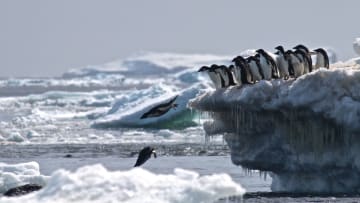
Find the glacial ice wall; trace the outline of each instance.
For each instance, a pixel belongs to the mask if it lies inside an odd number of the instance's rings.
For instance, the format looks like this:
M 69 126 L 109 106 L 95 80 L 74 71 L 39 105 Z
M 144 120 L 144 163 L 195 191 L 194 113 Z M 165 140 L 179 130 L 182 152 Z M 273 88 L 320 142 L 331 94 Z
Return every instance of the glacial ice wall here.
M 273 179 L 272 191 L 315 192 L 360 192 L 360 186 L 360 149 L 360 139 L 358 135 L 360 131 L 360 66 L 352 60 L 346 63 L 333 64 L 330 70 L 321 69 L 302 76 L 296 79 L 264 81 L 249 86 L 235 87 L 208 92 L 190 101 L 188 105 L 193 108 L 208 113 L 214 120 L 203 124 L 207 134 L 214 134 L 223 133 L 226 141 L 231 150 L 231 156 L 233 163 L 251 169 L 270 171 Z

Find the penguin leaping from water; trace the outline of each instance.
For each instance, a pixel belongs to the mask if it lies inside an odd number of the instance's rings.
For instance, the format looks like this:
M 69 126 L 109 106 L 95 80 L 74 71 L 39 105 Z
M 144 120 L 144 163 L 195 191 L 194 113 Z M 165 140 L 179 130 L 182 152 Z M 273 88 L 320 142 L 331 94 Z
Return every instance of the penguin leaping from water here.
M 150 159 L 153 154 L 155 159 L 157 157 L 155 149 L 151 147 L 147 146 L 148 147 L 143 148 L 139 153 L 137 160 L 134 166 L 135 167 L 141 166 L 143 164 L 149 159 Z
M 158 117 L 166 113 L 172 108 L 177 109 L 175 108 L 179 105 L 175 103 L 174 103 L 178 96 L 177 94 L 175 97 L 168 102 L 166 103 L 160 104 L 152 108 L 147 112 L 142 115 L 140 119 L 143 119 L 153 117 Z

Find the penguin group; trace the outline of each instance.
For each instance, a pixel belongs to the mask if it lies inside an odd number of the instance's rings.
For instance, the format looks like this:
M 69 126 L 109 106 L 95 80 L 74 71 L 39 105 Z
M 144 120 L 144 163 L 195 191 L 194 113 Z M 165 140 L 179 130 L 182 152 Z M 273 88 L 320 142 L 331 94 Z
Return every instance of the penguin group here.
M 206 72 L 213 83 L 216 89 L 239 85 L 249 84 L 253 84 L 262 80 L 282 79 L 297 78 L 305 74 L 313 71 L 322 67 L 329 69 L 329 58 L 327 52 L 322 48 L 310 50 L 305 46 L 300 44 L 287 51 L 281 46 L 274 47 L 277 52 L 273 53 L 260 49 L 256 50 L 255 54 L 245 57 L 241 56 L 237 56 L 232 60 L 232 64 L 228 66 L 212 64 L 211 66 L 202 66 L 197 72 Z

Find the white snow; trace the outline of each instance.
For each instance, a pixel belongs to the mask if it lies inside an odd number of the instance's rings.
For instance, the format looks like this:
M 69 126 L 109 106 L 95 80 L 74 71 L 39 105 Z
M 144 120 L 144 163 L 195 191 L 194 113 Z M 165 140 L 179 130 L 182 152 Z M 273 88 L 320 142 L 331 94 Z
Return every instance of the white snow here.
M 212 202 L 222 198 L 234 195 L 242 195 L 245 191 L 242 187 L 233 181 L 229 175 L 225 174 L 219 174 L 200 176 L 196 172 L 180 169 L 175 169 L 173 174 L 155 174 L 141 168 L 135 168 L 128 171 L 109 171 L 101 165 L 83 166 L 74 172 L 70 172 L 65 170 L 58 170 L 52 174 L 44 188 L 37 192 L 32 193 L 28 195 L 16 198 L 1 198 L 0 201 L 4 203 L 23 202 L 43 203 L 70 202 L 94 202 L 109 203 L 113 202 L 142 203 L 152 202 L 163 203 L 178 203 L 182 202 L 191 203 Z
M 35 162 L 31 162 L 19 164 L 12 164 L 14 165 L 2 163 L 0 161 L 0 194 L 5 192 L 10 189 L 15 187 L 27 184 L 32 184 L 45 185 L 46 181 L 47 181 L 47 177 L 40 174 L 39 168 L 39 164 Z

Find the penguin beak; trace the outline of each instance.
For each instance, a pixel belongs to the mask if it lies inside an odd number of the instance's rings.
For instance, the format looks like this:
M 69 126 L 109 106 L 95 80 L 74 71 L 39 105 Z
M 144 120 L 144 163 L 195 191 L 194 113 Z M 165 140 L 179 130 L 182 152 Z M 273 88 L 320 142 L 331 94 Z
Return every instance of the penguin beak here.
M 156 157 L 157 159 L 157 155 L 155 150 L 153 150 L 152 153 L 155 159 Z

